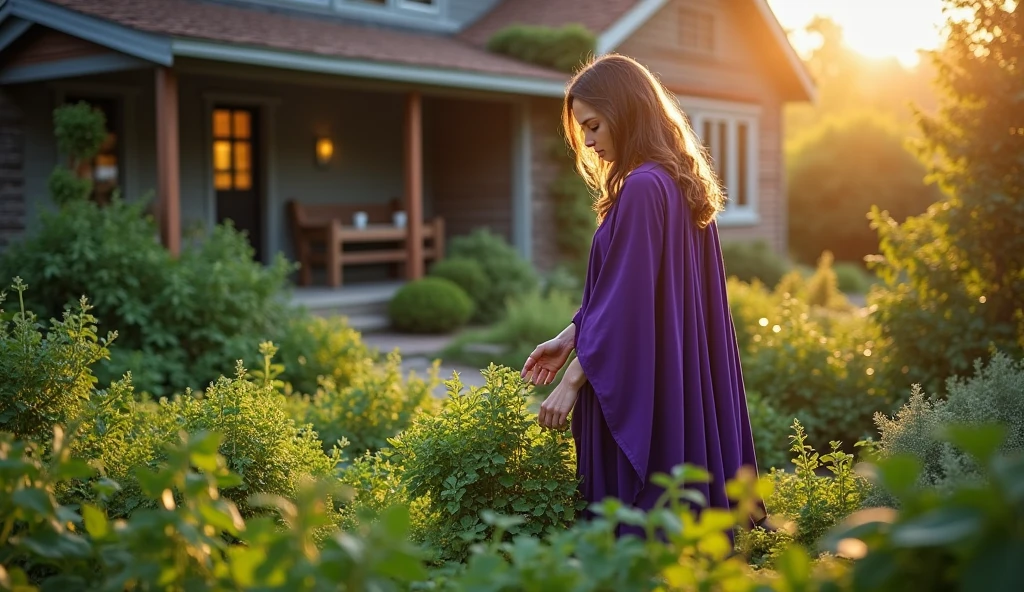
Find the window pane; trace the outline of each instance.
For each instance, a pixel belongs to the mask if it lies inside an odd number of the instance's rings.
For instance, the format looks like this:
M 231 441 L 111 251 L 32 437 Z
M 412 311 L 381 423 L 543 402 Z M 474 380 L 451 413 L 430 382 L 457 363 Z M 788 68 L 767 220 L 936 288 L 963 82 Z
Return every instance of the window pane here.
M 251 156 L 250 143 L 243 141 L 234 142 L 234 165 L 236 170 L 243 171 L 249 171 L 252 169 L 251 162 Z
M 251 174 L 247 171 L 237 171 L 234 176 L 234 190 L 249 190 L 251 187 Z
M 228 141 L 215 141 L 213 146 L 214 162 L 214 167 L 215 171 L 223 171 L 231 169 L 231 143 Z
M 233 137 L 237 139 L 249 139 L 251 136 L 250 113 L 246 111 L 235 111 L 233 114 L 234 126 L 233 133 Z
M 230 172 L 217 172 L 214 177 L 215 190 L 230 190 L 232 187 L 232 177 Z
M 737 181 L 738 185 L 734 190 L 737 205 L 742 206 L 748 205 L 748 198 L 749 184 L 754 171 L 748 171 L 749 164 L 748 153 L 748 125 L 745 123 L 739 123 L 737 127 Z
M 213 112 L 213 129 L 214 137 L 221 138 L 226 138 L 231 136 L 231 130 L 230 111 L 217 109 Z

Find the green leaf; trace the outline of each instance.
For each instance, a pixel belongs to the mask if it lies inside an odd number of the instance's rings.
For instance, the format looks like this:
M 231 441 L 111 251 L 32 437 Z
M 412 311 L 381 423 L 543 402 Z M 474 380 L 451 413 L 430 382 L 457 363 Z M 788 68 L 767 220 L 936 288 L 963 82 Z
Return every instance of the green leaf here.
M 970 454 L 983 464 L 988 464 L 994 454 L 1005 440 L 1008 427 L 1000 424 L 968 425 L 960 425 L 954 424 L 945 426 L 942 431 L 942 435 L 954 445 Z
M 888 489 L 892 494 L 900 498 L 906 495 L 917 483 L 921 468 L 921 461 L 915 457 L 908 455 L 899 455 L 882 460 L 877 464 L 878 474 L 884 487 Z
M 955 544 L 966 538 L 978 535 L 984 526 L 984 515 L 974 508 L 950 507 L 942 507 L 905 522 L 894 525 L 891 532 L 891 541 L 894 547 L 912 548 L 919 547 L 934 547 Z
M 90 504 L 82 504 L 82 515 L 87 532 L 94 538 L 103 538 L 109 533 L 109 527 L 107 519 L 103 511 L 96 507 Z
M 11 499 L 15 506 L 33 512 L 40 517 L 48 517 L 53 513 L 54 509 L 53 503 L 49 495 L 46 491 L 34 488 L 17 490 L 12 494 Z
M 1024 589 L 1024 573 L 1021 568 L 1024 564 L 1024 541 L 1011 541 L 995 539 L 989 542 L 977 551 L 974 557 L 965 568 L 963 589 L 980 590 L 987 592 L 1017 592 Z
M 404 581 L 417 581 L 425 579 L 428 575 L 427 571 L 422 561 L 411 555 L 394 552 L 388 554 L 386 558 L 376 564 L 376 571 L 382 575 L 392 577 Z
M 780 555 L 775 564 L 776 569 L 788 585 L 788 589 L 800 589 L 809 581 L 811 573 L 811 562 L 810 558 L 802 548 L 794 545 L 789 547 Z
M 410 519 L 409 512 L 404 506 L 398 505 L 393 505 L 385 510 L 380 519 L 388 536 L 397 540 L 405 537 L 409 530 L 410 526 Z

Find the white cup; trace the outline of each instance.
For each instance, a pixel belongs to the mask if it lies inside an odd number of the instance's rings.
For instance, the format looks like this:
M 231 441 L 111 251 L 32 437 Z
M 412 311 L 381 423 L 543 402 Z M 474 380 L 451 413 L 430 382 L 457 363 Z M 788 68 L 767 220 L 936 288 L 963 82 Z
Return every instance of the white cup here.
M 356 228 L 361 229 L 366 228 L 368 221 L 368 213 L 361 211 L 354 213 L 353 222 Z
M 402 211 L 398 211 L 393 213 L 393 222 L 396 227 L 400 228 L 404 228 L 407 223 L 407 217 L 406 212 Z

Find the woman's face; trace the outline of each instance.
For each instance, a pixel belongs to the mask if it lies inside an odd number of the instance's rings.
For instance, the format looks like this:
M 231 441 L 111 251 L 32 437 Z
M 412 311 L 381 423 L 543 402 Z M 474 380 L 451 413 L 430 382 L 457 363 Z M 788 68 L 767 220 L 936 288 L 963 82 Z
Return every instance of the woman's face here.
M 615 148 L 611 136 L 610 128 L 605 117 L 598 112 L 587 102 L 577 98 L 573 100 L 572 111 L 576 120 L 582 127 L 584 134 L 585 146 L 593 150 L 600 158 L 609 163 L 614 161 L 616 157 Z

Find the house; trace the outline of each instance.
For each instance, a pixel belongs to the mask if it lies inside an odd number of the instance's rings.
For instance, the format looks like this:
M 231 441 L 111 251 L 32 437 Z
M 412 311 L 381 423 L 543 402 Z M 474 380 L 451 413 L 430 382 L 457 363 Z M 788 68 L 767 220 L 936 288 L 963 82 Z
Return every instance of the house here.
M 176 252 L 184 231 L 229 219 L 248 233 L 259 259 L 266 261 L 275 253 L 295 254 L 285 206 L 292 199 L 305 203 L 403 203 L 411 218 L 442 216 L 449 238 L 484 225 L 501 234 L 541 268 L 549 267 L 556 254 L 553 199 L 548 188 L 558 170 L 548 155 L 551 140 L 558 139 L 560 103 L 567 75 L 488 51 L 485 44 L 495 32 L 512 23 L 558 26 L 578 21 L 599 35 L 598 52 L 618 51 L 644 62 L 674 91 L 716 160 L 732 199 L 719 224 L 724 240 L 766 239 L 775 250 L 785 251 L 787 230 L 782 143 L 782 108 L 787 102 L 813 100 L 815 88 L 764 0 L 203 0 L 0 0 L 0 247 L 34 226 L 42 209 L 50 207 L 46 179 L 59 160 L 53 136 L 52 110 L 67 101 L 87 100 L 106 113 L 110 137 L 92 165 L 98 199 L 118 188 L 130 199 L 154 189 L 163 242 Z M 405 266 L 408 278 L 423 274 L 422 262 Z

